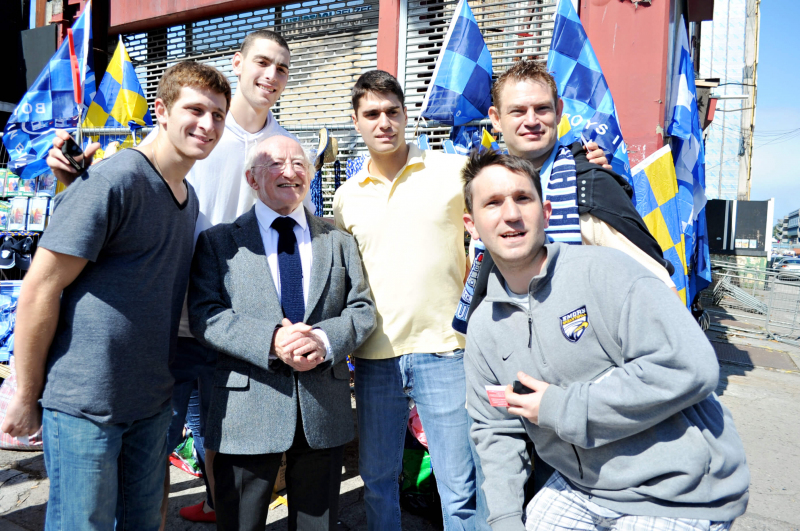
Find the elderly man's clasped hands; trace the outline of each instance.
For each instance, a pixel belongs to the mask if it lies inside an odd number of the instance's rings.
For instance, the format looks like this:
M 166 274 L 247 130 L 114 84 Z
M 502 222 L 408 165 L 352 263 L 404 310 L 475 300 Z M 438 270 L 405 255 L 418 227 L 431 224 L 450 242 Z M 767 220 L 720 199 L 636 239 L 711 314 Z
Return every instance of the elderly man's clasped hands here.
M 325 360 L 326 348 L 323 341 L 316 335 L 312 333 L 313 327 L 301 322 L 293 324 L 286 317 L 275 331 L 271 352 L 287 365 L 297 371 L 303 372 L 314 368 Z

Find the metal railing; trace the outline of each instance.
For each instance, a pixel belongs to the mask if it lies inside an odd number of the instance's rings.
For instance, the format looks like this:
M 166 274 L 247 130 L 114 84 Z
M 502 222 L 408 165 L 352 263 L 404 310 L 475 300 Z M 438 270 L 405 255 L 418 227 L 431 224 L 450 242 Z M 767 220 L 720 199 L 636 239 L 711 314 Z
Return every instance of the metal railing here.
M 717 325 L 717 328 L 730 328 L 744 335 L 748 334 L 793 344 L 800 345 L 800 274 L 774 269 L 756 269 L 725 262 L 712 261 L 712 285 L 702 293 L 702 301 L 707 310 L 721 318 L 729 317 L 741 322 L 745 328 Z

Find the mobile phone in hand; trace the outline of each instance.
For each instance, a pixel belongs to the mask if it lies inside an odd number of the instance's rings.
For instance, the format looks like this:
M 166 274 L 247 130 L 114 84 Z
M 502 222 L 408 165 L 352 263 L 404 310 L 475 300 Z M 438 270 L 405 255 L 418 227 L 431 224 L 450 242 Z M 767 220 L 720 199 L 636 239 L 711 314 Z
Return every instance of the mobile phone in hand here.
M 79 172 L 85 170 L 85 158 L 82 150 L 78 144 L 70 136 L 61 148 L 62 153 L 73 168 Z
M 513 392 L 516 394 L 530 394 L 534 392 L 533 390 L 527 387 L 520 382 L 516 380 L 513 383 Z

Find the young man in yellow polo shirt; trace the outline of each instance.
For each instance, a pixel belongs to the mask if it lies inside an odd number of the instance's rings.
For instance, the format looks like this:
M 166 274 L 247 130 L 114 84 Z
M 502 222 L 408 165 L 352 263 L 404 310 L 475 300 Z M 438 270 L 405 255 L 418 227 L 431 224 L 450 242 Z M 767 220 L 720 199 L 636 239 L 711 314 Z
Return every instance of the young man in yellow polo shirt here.
M 384 71 L 370 71 L 361 76 L 352 91 L 355 126 L 371 153 L 362 170 L 339 188 L 333 200 L 336 225 L 356 237 L 378 312 L 378 328 L 354 354 L 360 452 L 359 469 L 364 482 L 368 528 L 372 531 L 401 530 L 398 484 L 410 399 L 415 402 L 426 433 L 443 509 L 445 528 L 475 530 L 475 470 L 468 437 L 469 421 L 465 406 L 466 386 L 463 365 L 464 339 L 450 326 L 462 290 L 467 269 L 462 218 L 465 206 L 459 172 L 467 158 L 436 151 L 423 151 L 405 141 L 407 118 L 403 92 L 396 79 Z

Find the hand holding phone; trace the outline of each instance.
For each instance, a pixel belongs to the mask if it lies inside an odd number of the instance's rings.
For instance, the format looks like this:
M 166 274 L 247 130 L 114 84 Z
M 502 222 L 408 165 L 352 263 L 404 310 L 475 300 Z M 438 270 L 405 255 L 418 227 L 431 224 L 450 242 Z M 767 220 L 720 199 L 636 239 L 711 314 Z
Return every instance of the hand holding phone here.
M 84 154 L 79 145 L 75 142 L 71 136 L 64 142 L 61 151 L 62 153 L 69 163 L 75 170 L 80 172 L 85 169 L 85 159 Z

